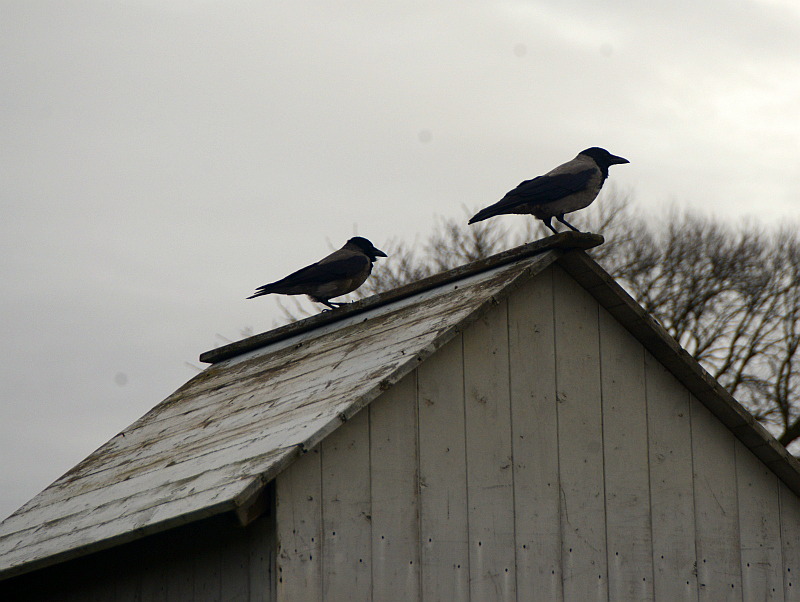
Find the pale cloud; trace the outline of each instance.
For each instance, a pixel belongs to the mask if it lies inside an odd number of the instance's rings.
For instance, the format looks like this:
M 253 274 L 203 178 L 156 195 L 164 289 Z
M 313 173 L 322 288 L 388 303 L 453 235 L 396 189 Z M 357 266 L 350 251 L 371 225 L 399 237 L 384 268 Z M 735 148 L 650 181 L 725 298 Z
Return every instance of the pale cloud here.
M 0 377 L 4 417 L 0 429 L 0 516 L 9 513 L 192 376 L 197 354 L 250 326 L 258 333 L 271 327 L 279 314 L 274 299 L 245 300 L 255 287 L 315 260 L 357 231 L 380 246 L 393 237 L 411 241 L 431 230 L 435 214 L 461 216 L 463 208 L 493 203 L 514 185 L 571 158 L 584 147 L 599 145 L 632 161 L 611 176 L 622 189 L 632 188 L 641 207 L 653 211 L 670 199 L 733 219 L 753 213 L 771 220 L 797 220 L 800 183 L 793 157 L 800 141 L 800 55 L 800 15 L 794 2 L 509 2 L 323 2 L 122 1 L 0 2 L 0 304 L 0 331 L 7 350 Z

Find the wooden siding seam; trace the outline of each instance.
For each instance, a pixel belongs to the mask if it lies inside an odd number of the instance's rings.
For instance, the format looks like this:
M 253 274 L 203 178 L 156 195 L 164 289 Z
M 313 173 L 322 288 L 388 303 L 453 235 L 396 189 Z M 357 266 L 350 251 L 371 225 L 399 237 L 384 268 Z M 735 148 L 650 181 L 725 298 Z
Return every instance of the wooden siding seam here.
M 556 474 L 555 490 L 558 501 L 557 512 L 558 530 L 558 540 L 557 545 L 561 599 L 564 600 L 564 589 L 563 584 L 564 580 L 563 561 L 563 530 L 562 515 L 560 508 L 562 493 L 560 445 L 560 432 L 558 412 L 558 372 L 556 367 L 557 357 L 556 314 L 555 269 L 551 266 L 548 272 L 550 290 L 551 304 L 552 338 L 551 342 L 553 354 L 553 401 L 555 413 L 555 440 Z
M 324 600 L 325 587 L 324 584 L 326 573 L 325 569 L 326 565 L 326 552 L 327 544 L 325 510 L 326 506 L 325 501 L 324 478 L 324 453 L 323 446 L 320 442 L 319 447 L 319 524 L 320 541 L 319 554 L 319 577 L 317 585 L 318 591 L 318 600 Z
M 373 419 L 372 414 L 374 405 L 370 402 L 368 406 L 366 435 L 367 441 L 367 461 L 369 481 L 369 503 L 368 528 L 369 534 L 367 539 L 369 543 L 369 552 L 370 586 L 369 590 L 370 600 L 374 597 L 375 588 L 374 577 L 375 579 L 374 561 L 375 551 L 374 547 L 373 518 L 374 492 L 373 488 L 375 479 L 373 475 L 372 432 L 372 425 Z
M 413 371 L 414 379 L 414 397 L 415 411 L 417 418 L 415 432 L 416 458 L 416 467 L 417 477 L 414 485 L 417 493 L 417 509 L 418 557 L 419 566 L 418 577 L 418 599 L 423 601 L 423 585 L 425 569 L 423 558 L 424 557 L 423 520 L 422 461 L 420 414 L 420 404 L 419 367 Z
M 608 474 L 606 467 L 606 444 L 605 405 L 606 401 L 604 392 L 603 381 L 604 364 L 603 359 L 603 340 L 601 322 L 601 305 L 596 302 L 597 320 L 596 318 L 597 329 L 598 381 L 600 400 L 600 411 L 599 415 L 600 427 L 600 452 L 602 472 L 604 529 L 606 564 L 605 570 L 606 600 L 610 600 L 611 592 L 611 572 L 612 560 L 611 556 L 612 552 L 609 542 L 609 522 L 608 503 L 609 487 L 607 482 Z
M 784 582 L 786 573 L 785 568 L 786 563 L 784 549 L 784 539 L 783 520 L 782 507 L 781 484 L 782 482 L 780 478 L 775 478 L 775 490 L 777 498 L 778 536 L 778 542 L 780 546 L 780 567 L 781 585 L 783 585 L 783 591 L 784 599 L 788 597 L 788 593 Z
M 551 267 L 549 271 L 552 305 L 552 311 L 553 333 L 552 337 L 553 353 L 553 381 L 554 385 L 553 396 L 553 402 L 555 406 L 555 441 L 556 463 L 556 491 L 558 499 L 558 510 L 557 514 L 558 526 L 558 555 L 560 571 L 561 591 L 561 600 L 564 600 L 563 540 L 563 528 L 562 515 L 560 508 L 562 497 L 561 465 L 560 446 L 560 437 L 558 391 L 558 371 L 556 365 L 558 355 L 556 329 L 556 295 L 555 270 Z
M 417 580 L 418 600 L 423 600 L 423 548 L 422 517 L 422 493 L 420 483 L 422 473 L 421 468 L 420 417 L 419 408 L 419 370 L 415 369 L 412 373 L 413 377 L 414 404 L 415 422 L 414 428 L 415 434 L 415 456 L 416 476 L 414 485 L 416 492 L 416 512 L 418 541 L 417 550 L 417 561 L 418 567 Z
M 784 599 L 788 599 L 790 594 L 787 590 L 786 582 L 787 568 L 787 562 L 785 550 L 786 546 L 786 541 L 784 529 L 784 501 L 781 492 L 781 486 L 782 482 L 780 478 L 776 478 L 776 489 L 778 505 L 778 526 L 781 560 L 781 579 L 783 586 Z
M 369 533 L 368 537 L 369 545 L 370 585 L 369 589 L 370 595 L 370 600 L 374 597 L 375 585 L 374 580 L 376 571 L 375 562 L 375 558 L 376 550 L 374 544 L 372 528 L 373 522 L 372 518 L 373 514 L 374 494 L 374 482 L 375 480 L 373 471 L 372 436 L 374 403 L 368 403 L 364 410 L 367 415 L 367 426 L 366 430 L 367 446 L 367 462 L 369 477 L 369 513 L 368 517 Z M 380 397 L 372 401 L 377 401 Z
M 470 531 L 469 510 L 470 506 L 469 497 L 469 467 L 468 452 L 467 429 L 467 411 L 466 407 L 467 391 L 466 373 L 464 343 L 465 338 L 462 334 L 460 349 L 462 371 L 462 388 L 461 403 L 463 415 L 464 441 L 464 492 L 465 496 L 467 553 L 464 561 L 467 566 L 467 595 L 469 596 L 471 589 L 471 573 L 472 569 L 471 562 L 470 543 L 471 545 Z
M 699 571 L 700 551 L 698 548 L 699 534 L 697 503 L 697 496 L 695 482 L 697 473 L 696 468 L 695 447 L 694 440 L 696 435 L 695 414 L 693 410 L 692 397 L 692 393 L 687 389 L 685 393 L 687 399 L 689 420 L 690 450 L 691 457 L 692 475 L 691 481 L 692 489 L 692 506 L 693 518 L 695 557 L 694 573 L 696 577 L 695 582 L 697 592 L 698 600 L 701 599 L 701 587 Z
M 740 490 L 739 475 L 740 469 L 739 465 L 741 452 L 737 448 L 738 439 L 734 436 L 732 439 L 734 463 L 734 467 L 733 476 L 735 496 L 734 496 L 736 507 L 736 516 L 737 534 L 739 542 L 739 553 L 737 556 L 739 563 L 739 573 L 740 583 L 742 587 L 742 596 L 744 593 L 744 583 L 745 579 L 744 570 L 744 560 L 742 556 L 742 523 L 740 507 Z
M 561 600 L 567 600 L 567 594 L 565 586 L 566 576 L 564 569 L 564 527 L 563 514 L 561 507 L 566 504 L 566 494 L 561 478 L 561 414 L 559 402 L 559 393 L 561 385 L 558 380 L 558 337 L 556 333 L 558 326 L 558 317 L 557 313 L 558 301 L 556 293 L 556 281 L 555 270 L 550 269 L 552 282 L 551 288 L 553 300 L 553 353 L 556 360 L 554 367 L 553 381 L 555 385 L 555 394 L 554 399 L 556 406 L 556 454 L 558 458 L 558 524 L 559 550 L 559 563 L 561 567 Z
M 783 567 L 783 538 L 780 511 L 780 479 L 739 441 L 734 439 L 737 465 L 737 494 L 740 538 L 740 560 L 744 599 L 782 599 L 786 596 Z
M 506 315 L 506 343 L 508 363 L 506 373 L 506 382 L 508 395 L 509 445 L 510 443 L 511 486 L 512 528 L 512 548 L 514 556 L 514 598 L 518 599 L 518 569 L 517 546 L 516 479 L 515 481 L 516 465 L 516 459 L 514 455 L 514 449 L 513 402 L 513 397 L 511 375 L 511 331 L 509 301 L 507 296 L 505 305 Z
M 558 336 L 556 336 L 557 322 L 558 317 L 556 312 L 557 302 L 555 270 L 551 269 L 551 286 L 552 308 L 553 331 L 554 369 L 554 401 L 556 408 L 556 449 L 558 472 L 557 492 L 558 498 L 558 507 L 559 561 L 561 568 L 561 599 L 566 601 L 565 584 L 565 578 L 563 550 L 564 543 L 563 536 L 564 525 L 563 525 L 561 505 L 565 503 L 565 498 L 561 476 L 560 437 L 559 384 L 557 363 L 559 355 L 558 342 Z
M 652 563 L 651 564 L 651 580 L 654 598 L 656 594 L 656 582 L 655 578 L 656 568 L 656 561 L 655 538 L 653 530 L 653 503 L 652 480 L 650 453 L 651 446 L 650 439 L 650 402 L 648 394 L 648 384 L 647 351 L 642 344 L 641 348 L 642 352 L 641 358 L 644 393 L 645 415 L 645 433 L 646 449 L 645 447 L 647 471 L 648 515 Z

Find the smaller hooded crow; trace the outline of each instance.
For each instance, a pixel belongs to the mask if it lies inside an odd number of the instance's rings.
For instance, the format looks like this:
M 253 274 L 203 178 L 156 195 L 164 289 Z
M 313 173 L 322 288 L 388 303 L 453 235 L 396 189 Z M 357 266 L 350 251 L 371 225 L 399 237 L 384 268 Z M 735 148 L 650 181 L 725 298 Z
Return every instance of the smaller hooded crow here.
M 609 165 L 630 163 L 626 159 L 612 155 L 603 148 L 593 147 L 581 152 L 572 160 L 556 168 L 544 175 L 523 182 L 509 192 L 498 202 L 480 211 L 469 220 L 470 224 L 503 214 L 530 214 L 543 221 L 546 226 L 555 233 L 557 232 L 550 222 L 553 217 L 575 231 L 579 231 L 564 219 L 564 215 L 586 207 L 594 201 L 608 176 Z
M 273 293 L 291 295 L 306 294 L 314 301 L 323 304 L 332 309 L 344 303 L 331 303 L 329 299 L 352 292 L 364 283 L 372 271 L 373 263 L 379 257 L 388 257 L 385 253 L 375 248 L 370 241 L 362 237 L 353 237 L 343 247 L 317 262 L 301 269 L 278 281 L 258 287 L 253 295 L 247 299 Z

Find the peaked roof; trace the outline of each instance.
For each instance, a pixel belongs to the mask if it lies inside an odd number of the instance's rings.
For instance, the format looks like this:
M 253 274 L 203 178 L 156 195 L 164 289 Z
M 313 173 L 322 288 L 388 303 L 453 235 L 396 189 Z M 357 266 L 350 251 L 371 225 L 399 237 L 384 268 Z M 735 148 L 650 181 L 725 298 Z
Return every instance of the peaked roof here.
M 368 299 L 200 355 L 212 365 L 84 460 L 0 524 L 0 580 L 223 512 L 235 511 L 245 523 L 259 505 L 261 491 L 294 460 L 316 444 L 506 296 L 556 261 L 591 293 L 794 491 L 800 495 L 800 464 L 715 381 L 582 250 L 601 244 L 601 236 L 568 232 L 544 239 Z
M 564 236 L 546 239 L 348 306 L 201 355 L 201 360 L 214 363 L 31 500 L 0 525 L 0 579 L 128 541 L 181 524 L 231 510 L 238 511 L 243 522 L 261 490 L 297 456 L 314 445 L 401 378 L 514 287 L 556 260 L 562 247 L 592 247 L 602 242 L 601 236 Z

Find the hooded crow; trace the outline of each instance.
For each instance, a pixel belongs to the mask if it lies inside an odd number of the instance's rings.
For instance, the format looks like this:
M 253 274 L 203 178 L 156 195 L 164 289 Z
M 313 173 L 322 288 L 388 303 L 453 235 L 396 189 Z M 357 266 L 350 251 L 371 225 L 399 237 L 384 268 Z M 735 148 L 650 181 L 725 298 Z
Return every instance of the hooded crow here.
M 323 304 L 332 309 L 344 303 L 331 303 L 329 299 L 349 293 L 361 286 L 371 273 L 374 261 L 379 257 L 388 257 L 385 253 L 375 248 L 370 241 L 362 237 L 353 237 L 343 247 L 317 262 L 301 269 L 278 281 L 258 287 L 253 295 L 247 299 L 273 293 L 291 295 L 306 294 L 314 301 Z
M 608 169 L 610 165 L 630 163 L 626 159 L 612 155 L 603 148 L 593 147 L 581 152 L 572 160 L 555 168 L 546 174 L 523 182 L 509 192 L 498 202 L 480 211 L 469 220 L 470 224 L 503 214 L 530 214 L 543 221 L 546 226 L 555 233 L 557 232 L 550 222 L 553 217 L 575 231 L 579 231 L 564 219 L 564 215 L 586 207 L 594 201 L 608 176 Z

